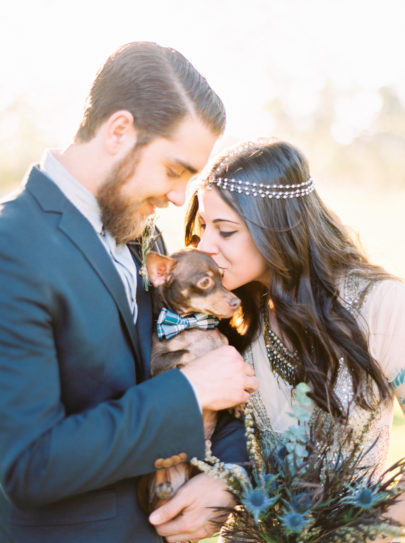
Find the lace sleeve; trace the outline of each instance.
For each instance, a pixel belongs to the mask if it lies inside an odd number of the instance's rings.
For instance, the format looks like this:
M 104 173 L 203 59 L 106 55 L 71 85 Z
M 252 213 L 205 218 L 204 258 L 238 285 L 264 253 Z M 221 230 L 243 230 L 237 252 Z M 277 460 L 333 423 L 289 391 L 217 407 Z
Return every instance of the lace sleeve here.
M 393 280 L 386 280 L 380 282 L 373 290 L 366 301 L 363 314 L 365 318 L 368 330 L 370 352 L 380 365 L 382 370 L 391 384 L 404 412 L 405 412 L 405 283 Z

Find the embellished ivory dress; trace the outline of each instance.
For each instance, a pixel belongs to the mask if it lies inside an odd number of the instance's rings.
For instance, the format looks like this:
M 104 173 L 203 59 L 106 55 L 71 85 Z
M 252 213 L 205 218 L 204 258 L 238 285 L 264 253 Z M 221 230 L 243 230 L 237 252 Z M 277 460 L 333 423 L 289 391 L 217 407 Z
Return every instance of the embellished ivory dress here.
M 402 408 L 405 412 L 405 284 L 391 279 L 375 282 L 371 282 L 353 273 L 349 273 L 341 286 L 341 295 L 347 309 L 351 311 L 368 339 L 369 349 L 373 357 L 379 364 L 386 378 L 390 382 Z M 291 395 L 292 387 L 272 370 L 268 360 L 263 334 L 262 332 L 245 353 L 245 360 L 253 366 L 259 382 L 259 390 L 253 396 L 256 423 L 262 430 L 271 429 L 277 432 L 284 432 L 291 423 Z M 381 475 L 386 466 L 393 417 L 394 401 L 390 399 L 380 405 L 363 442 L 365 447 L 372 444 L 378 436 L 378 441 L 365 457 L 369 466 L 376 467 L 375 476 Z M 352 397 L 351 379 L 342 357 L 335 390 L 345 409 L 350 405 Z M 349 421 L 356 435 L 360 435 L 363 428 L 370 418 L 370 412 L 352 404 L 349 410 Z M 325 414 L 329 419 L 329 423 L 333 423 L 331 416 Z

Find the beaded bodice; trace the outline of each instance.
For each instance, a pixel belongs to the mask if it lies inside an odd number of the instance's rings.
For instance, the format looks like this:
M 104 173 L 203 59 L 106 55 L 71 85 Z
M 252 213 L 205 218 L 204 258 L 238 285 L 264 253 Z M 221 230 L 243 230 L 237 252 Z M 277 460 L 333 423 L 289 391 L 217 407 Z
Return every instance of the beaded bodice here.
M 370 412 L 363 409 L 353 402 L 353 390 L 351 376 L 342 357 L 335 386 L 335 392 L 341 401 L 343 409 L 349 413 L 349 424 L 354 432 L 354 439 L 361 439 L 364 452 L 370 448 L 364 459 L 364 464 L 376 469 L 375 476 L 379 475 L 383 472 L 388 452 L 393 409 L 393 402 L 389 400 L 379 405 L 370 420 Z M 360 324 L 362 306 L 372 291 L 375 283 L 353 272 L 347 275 L 344 282 L 342 295 L 345 306 L 354 316 Z M 277 414 L 277 402 L 274 398 L 268 399 L 266 394 L 260 389 L 252 395 L 252 400 L 256 422 L 260 429 L 266 431 L 284 431 L 290 423 L 285 422 L 286 428 L 273 428 L 272 420 Z M 268 355 L 269 349 L 275 347 L 278 353 L 289 352 L 280 339 L 274 340 L 273 347 L 264 338 L 260 337 L 255 342 L 265 342 L 265 347 L 260 349 L 254 346 L 245 353 L 245 359 L 257 369 L 259 364 L 266 364 L 267 368 L 273 368 L 274 363 L 270 356 L 268 360 L 263 360 L 263 352 Z M 280 402 L 279 409 L 287 408 L 290 402 L 293 382 L 281 377 L 282 372 L 272 369 L 268 374 L 269 378 L 277 380 L 273 389 L 275 395 L 279 394 Z M 325 428 L 338 423 L 330 415 L 314 405 L 313 414 L 313 420 L 320 415 Z M 336 453 L 339 447 L 339 443 L 332 443 L 331 448 L 331 457 Z M 294 364 L 290 357 L 287 364 Z M 376 446 L 371 446 L 376 439 Z M 264 375 L 262 370 L 261 379 Z
M 267 308 L 263 306 L 264 320 L 264 325 L 263 334 L 267 355 L 267 357 L 273 372 L 275 372 L 293 386 L 298 385 L 298 379 L 296 374 L 295 365 L 298 360 L 298 352 L 290 352 L 278 336 L 271 329 L 269 321 Z

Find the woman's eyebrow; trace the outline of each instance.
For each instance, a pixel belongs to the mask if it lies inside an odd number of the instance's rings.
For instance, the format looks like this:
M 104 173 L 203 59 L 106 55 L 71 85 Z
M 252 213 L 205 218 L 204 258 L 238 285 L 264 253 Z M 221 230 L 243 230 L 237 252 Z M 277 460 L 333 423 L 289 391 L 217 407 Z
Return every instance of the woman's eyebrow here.
M 231 223 L 237 225 L 239 225 L 239 222 L 233 221 L 229 219 L 218 218 L 213 220 L 213 223 L 226 222 Z

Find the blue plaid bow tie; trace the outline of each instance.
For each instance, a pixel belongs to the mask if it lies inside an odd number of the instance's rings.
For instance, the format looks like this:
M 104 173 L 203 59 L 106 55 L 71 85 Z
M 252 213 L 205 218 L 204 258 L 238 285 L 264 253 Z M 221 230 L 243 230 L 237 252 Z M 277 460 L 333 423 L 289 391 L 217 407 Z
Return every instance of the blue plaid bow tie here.
M 189 328 L 211 329 L 215 328 L 219 322 L 216 317 L 200 313 L 196 313 L 190 317 L 182 317 L 176 313 L 166 308 L 163 308 L 160 313 L 157 322 L 157 330 L 158 338 L 168 340 L 174 337 L 181 332 Z

